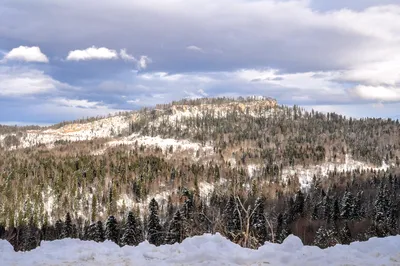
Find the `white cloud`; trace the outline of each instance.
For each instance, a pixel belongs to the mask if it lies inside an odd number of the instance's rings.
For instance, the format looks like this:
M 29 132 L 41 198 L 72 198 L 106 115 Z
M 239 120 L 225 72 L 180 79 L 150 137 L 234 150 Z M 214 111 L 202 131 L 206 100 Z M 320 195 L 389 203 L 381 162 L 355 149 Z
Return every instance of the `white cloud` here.
M 362 99 L 367 100 L 382 101 L 391 102 L 400 101 L 400 88 L 394 87 L 375 86 L 371 86 L 360 85 L 351 90 L 351 92 L 354 95 Z
M 82 99 L 76 99 L 58 98 L 54 98 L 56 99 L 51 99 L 51 103 L 52 102 L 59 105 L 68 107 L 81 108 L 93 109 L 100 108 L 98 107 L 102 104 L 100 102 L 90 101 L 89 101 L 85 99 L 81 100 Z
M 138 62 L 138 68 L 141 69 L 146 69 L 148 65 L 148 64 L 152 62 L 151 58 L 150 58 L 147 56 L 141 56 L 139 61 Z
M 127 103 L 132 104 L 136 104 L 140 102 L 140 99 L 136 99 L 134 100 L 128 100 Z
M 134 56 L 131 55 L 127 53 L 126 49 L 121 49 L 120 52 L 120 56 L 122 60 L 127 61 L 135 62 L 137 61 Z
M 71 61 L 90 60 L 104 60 L 117 59 L 118 57 L 118 53 L 114 50 L 103 47 L 98 48 L 94 46 L 91 47 L 84 50 L 78 50 L 70 51 L 66 59 L 67 60 Z
M 20 61 L 31 62 L 48 63 L 49 61 L 46 55 L 42 53 L 39 47 L 35 46 L 31 47 L 24 46 L 20 46 L 18 47 L 13 49 L 7 53 L 5 55 L 2 61 L 6 62 L 7 61 L 13 61 L 11 60 Z
M 42 71 L 37 70 L 33 69 L 25 68 L 8 67 L 4 66 L 5 67 L 0 67 L 0 95 L 5 96 L 17 96 L 38 94 L 45 93 L 54 92 L 59 89 L 73 89 L 70 85 L 60 82 L 47 75 Z
M 197 46 L 193 45 L 189 46 L 187 46 L 186 49 L 192 51 L 199 52 L 203 52 L 205 51 L 201 48 Z

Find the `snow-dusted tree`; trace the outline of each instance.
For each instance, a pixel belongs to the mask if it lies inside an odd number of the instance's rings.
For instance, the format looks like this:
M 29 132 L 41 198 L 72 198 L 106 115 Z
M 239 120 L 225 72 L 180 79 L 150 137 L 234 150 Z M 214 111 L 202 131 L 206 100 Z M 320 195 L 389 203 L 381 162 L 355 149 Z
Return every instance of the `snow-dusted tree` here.
M 181 243 L 183 241 L 184 237 L 183 217 L 182 216 L 180 211 L 178 210 L 175 214 L 169 226 L 169 228 L 165 241 L 166 245 L 167 244 Z
M 150 203 L 149 205 L 149 209 L 148 226 L 147 224 L 148 230 L 148 242 L 157 246 L 162 244 L 163 240 L 163 235 L 162 228 L 160 222 L 158 213 L 159 207 L 157 201 L 153 198 Z
M 342 219 L 349 220 L 353 219 L 354 207 L 354 198 L 351 192 L 347 189 L 346 189 L 341 202 L 341 213 L 340 215 Z
M 23 232 L 22 236 L 23 236 L 22 250 L 24 251 L 28 251 L 36 248 L 38 243 L 37 241 L 37 237 L 36 236 L 37 230 L 34 224 L 33 219 L 32 217 L 31 217 L 28 225 L 23 227 Z
M 97 221 L 94 232 L 93 239 L 94 241 L 99 242 L 104 242 L 105 238 L 104 236 L 103 223 L 101 221 Z
M 235 198 L 232 194 L 230 197 L 226 206 L 223 213 L 223 218 L 225 222 L 226 230 L 228 234 L 228 238 L 232 240 L 234 239 L 237 234 L 241 231 L 241 222 L 238 204 Z
M 294 215 L 302 215 L 304 210 L 304 195 L 301 190 L 298 190 L 293 206 L 293 211 Z
M 289 225 L 289 215 L 286 213 L 283 215 L 280 213 L 277 218 L 277 222 L 276 237 L 278 243 L 281 243 L 290 235 L 291 231 Z
M 118 244 L 119 236 L 118 224 L 117 221 L 114 216 L 109 216 L 106 223 L 105 235 L 105 239 L 112 241 L 117 244 Z
M 256 200 L 255 204 L 254 209 L 252 212 L 251 221 L 250 220 L 251 230 L 252 232 L 255 237 L 260 245 L 263 245 L 267 239 L 268 235 L 266 218 L 264 213 L 265 203 L 265 198 L 261 197 Z
M 339 243 L 338 238 L 337 230 L 333 227 L 333 228 L 328 229 L 323 226 L 322 226 L 317 230 L 314 241 L 314 245 L 318 246 L 321 248 L 326 248 L 332 246 L 333 246 Z
M 345 223 L 345 224 L 341 230 L 340 232 L 340 236 L 341 244 L 350 244 L 352 240 L 351 232 L 349 227 L 347 223 Z
M 374 204 L 375 210 L 374 225 L 376 232 L 377 236 L 382 237 L 389 235 L 388 221 L 389 207 L 389 195 L 387 187 L 382 181 L 381 185 Z
M 339 200 L 335 197 L 334 201 L 333 202 L 331 211 L 329 215 L 330 215 L 330 221 L 334 223 L 339 219 L 340 215 L 340 207 Z
M 128 215 L 124 229 L 123 234 L 120 240 L 120 244 L 121 246 L 128 245 L 133 246 L 138 245 L 141 241 L 141 237 L 138 233 L 138 224 L 136 218 L 133 213 L 134 212 L 129 212 Z
M 61 238 L 64 225 L 64 224 L 60 219 L 56 221 L 55 226 L 55 239 L 59 239 Z
M 71 238 L 73 233 L 72 221 L 71 220 L 70 214 L 71 213 L 67 212 L 64 224 L 63 225 L 61 236 L 61 238 Z

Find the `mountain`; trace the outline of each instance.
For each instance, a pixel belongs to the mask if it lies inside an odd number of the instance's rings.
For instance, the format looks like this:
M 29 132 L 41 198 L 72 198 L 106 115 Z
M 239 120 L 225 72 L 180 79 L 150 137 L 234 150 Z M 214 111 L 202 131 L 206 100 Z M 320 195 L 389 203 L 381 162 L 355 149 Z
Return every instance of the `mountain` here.
M 224 232 L 233 241 L 245 246 L 257 247 L 257 241 L 239 236 L 245 222 L 249 224 L 258 199 L 265 199 L 263 205 L 272 227 L 268 231 L 268 238 L 283 240 L 291 231 L 298 235 L 303 233 L 302 240 L 307 244 L 313 243 L 319 227 L 321 235 L 328 234 L 328 226 L 321 227 L 321 221 L 328 219 L 328 212 L 338 211 L 339 226 L 343 227 L 352 216 L 350 227 L 355 236 L 361 233 L 354 221 L 364 222 L 364 229 L 369 230 L 377 207 L 374 202 L 380 193 L 398 193 L 397 176 L 400 163 L 400 125 L 398 120 L 382 119 L 355 119 L 332 113 L 309 112 L 297 106 L 290 107 L 278 104 L 276 100 L 267 97 L 207 98 L 192 100 L 187 99 L 137 111 L 122 113 L 107 117 L 88 118 L 77 121 L 64 122 L 48 127 L 0 127 L 0 225 L 17 230 L 8 232 L 8 238 L 18 246 L 17 229 L 28 225 L 57 227 L 68 214 L 77 226 L 78 236 L 93 223 L 106 220 L 112 214 L 119 220 L 124 220 L 127 212 L 132 211 L 139 217 L 147 219 L 148 207 L 154 197 L 159 205 L 160 222 L 165 230 L 170 226 L 177 210 L 181 210 L 188 221 L 192 221 L 190 233 L 186 232 L 186 236 L 212 232 Z M 238 216 L 237 221 L 225 226 L 222 222 L 227 219 L 226 212 L 232 217 Z M 346 203 L 351 205 L 351 214 L 346 214 Z M 396 196 L 391 203 L 394 211 L 398 200 Z M 58 238 L 61 234 L 52 233 L 50 239 Z M 208 221 L 204 224 L 196 224 L 196 219 Z M 356 211 L 357 206 L 362 207 L 363 213 Z M 304 239 L 306 226 L 310 232 Z M 314 222 L 304 222 L 307 217 Z M 364 194 L 357 195 L 361 188 Z

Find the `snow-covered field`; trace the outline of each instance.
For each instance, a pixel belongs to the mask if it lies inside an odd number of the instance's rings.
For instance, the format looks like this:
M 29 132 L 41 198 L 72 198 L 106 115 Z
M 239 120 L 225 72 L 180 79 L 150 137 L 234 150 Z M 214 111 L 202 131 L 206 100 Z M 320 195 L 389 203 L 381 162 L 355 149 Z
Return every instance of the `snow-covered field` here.
M 41 247 L 29 252 L 14 252 L 10 244 L 4 240 L 0 240 L 0 263 L 5 266 L 12 265 L 95 265 L 133 265 L 138 266 L 147 265 L 151 266 L 182 265 L 280 265 L 316 266 L 329 265 L 358 265 L 362 266 L 377 265 L 400 265 L 400 236 L 381 238 L 373 238 L 366 242 L 356 242 L 349 245 L 339 245 L 323 250 L 317 247 L 304 246 L 299 238 L 291 235 L 281 244 L 268 243 L 256 250 L 246 249 L 234 244 L 218 234 L 214 235 L 207 234 L 186 239 L 181 244 L 167 245 L 156 247 L 145 242 L 136 247 L 126 246 L 122 248 L 109 241 L 101 243 L 71 239 L 67 239 L 48 242 L 42 242 Z

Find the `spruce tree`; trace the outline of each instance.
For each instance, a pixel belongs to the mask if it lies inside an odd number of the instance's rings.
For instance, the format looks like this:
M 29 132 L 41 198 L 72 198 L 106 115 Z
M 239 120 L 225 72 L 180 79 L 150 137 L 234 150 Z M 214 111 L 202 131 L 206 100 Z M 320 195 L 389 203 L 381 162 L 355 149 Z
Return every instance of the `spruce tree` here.
M 237 202 L 233 195 L 231 196 L 230 196 L 229 200 L 226 206 L 223 214 L 223 218 L 225 222 L 226 229 L 228 233 L 228 237 L 230 240 L 234 240 L 235 236 L 241 231 L 241 223 L 239 210 Z
M 268 235 L 267 228 L 267 223 L 266 218 L 264 213 L 265 203 L 265 198 L 260 197 L 256 200 L 254 209 L 252 212 L 251 223 L 250 223 L 252 231 L 257 240 L 259 244 L 259 245 L 263 245 L 267 239 Z
M 341 231 L 340 230 L 340 235 L 341 243 L 344 244 L 350 244 L 352 240 L 352 238 L 351 234 L 350 229 L 347 223 L 345 223 L 345 224 Z
M 184 238 L 183 227 L 183 218 L 180 211 L 178 210 L 175 214 L 169 226 L 169 228 L 165 241 L 166 245 L 167 244 L 181 243 L 182 242 Z
M 117 221 L 114 216 L 109 216 L 107 221 L 106 224 L 105 235 L 105 239 L 112 241 L 117 244 L 118 244 L 119 238 L 119 234 L 118 225 Z
M 72 236 L 73 230 L 72 223 L 71 219 L 70 214 L 71 213 L 67 212 L 64 224 L 63 225 L 61 236 L 61 238 L 71 238 Z
M 126 222 L 124 227 L 123 234 L 120 240 L 120 245 L 122 246 L 126 245 L 133 246 L 138 245 L 140 242 L 140 236 L 137 235 L 137 222 L 133 212 L 129 212 L 128 215 Z
M 97 242 L 104 242 L 105 238 L 104 236 L 103 223 L 101 221 L 97 221 L 96 225 L 95 226 L 94 231 L 93 240 Z
M 163 241 L 162 228 L 160 224 L 159 216 L 158 215 L 158 211 L 159 207 L 157 201 L 153 198 L 150 203 L 149 206 L 148 229 L 148 240 L 150 244 L 153 244 L 157 246 L 161 245 Z

